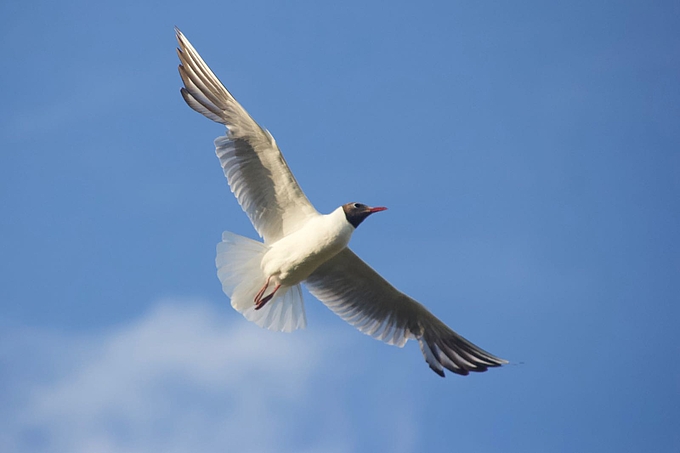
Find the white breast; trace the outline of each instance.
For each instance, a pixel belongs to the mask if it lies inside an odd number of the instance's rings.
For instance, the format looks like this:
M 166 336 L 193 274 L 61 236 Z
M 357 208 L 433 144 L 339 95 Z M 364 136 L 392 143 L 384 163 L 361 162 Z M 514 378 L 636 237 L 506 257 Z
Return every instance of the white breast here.
M 263 272 L 275 282 L 288 286 L 292 286 L 304 280 L 318 267 L 346 247 L 355 228 L 347 222 L 343 209 L 341 207 L 327 215 L 321 215 L 311 219 L 299 230 L 275 242 L 264 256 L 261 265 Z

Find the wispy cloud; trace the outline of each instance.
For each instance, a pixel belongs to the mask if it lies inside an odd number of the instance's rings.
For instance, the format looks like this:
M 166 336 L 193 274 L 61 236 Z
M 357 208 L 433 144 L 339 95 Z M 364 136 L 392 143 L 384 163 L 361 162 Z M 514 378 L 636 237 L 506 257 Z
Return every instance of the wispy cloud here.
M 349 451 L 353 445 L 352 424 L 343 411 L 343 388 L 338 384 L 335 394 L 317 394 L 312 391 L 314 381 L 344 379 L 333 364 L 338 355 L 349 353 L 351 345 L 330 341 L 338 336 L 306 332 L 290 335 L 267 332 L 239 319 L 230 321 L 207 304 L 166 302 L 158 305 L 142 318 L 106 331 L 85 335 L 59 334 L 27 328 L 5 331 L 0 349 L 1 382 L 0 398 L 6 403 L 0 411 L 0 450 L 18 452 L 188 452 Z

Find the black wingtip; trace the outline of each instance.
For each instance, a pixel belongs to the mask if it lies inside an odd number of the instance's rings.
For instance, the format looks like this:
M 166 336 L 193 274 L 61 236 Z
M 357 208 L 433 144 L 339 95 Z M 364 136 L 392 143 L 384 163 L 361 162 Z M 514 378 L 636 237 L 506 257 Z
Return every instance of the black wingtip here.
M 473 372 L 478 373 L 484 372 L 491 368 L 500 367 L 508 362 L 485 351 L 451 330 L 447 327 L 442 325 L 440 331 L 434 331 L 427 333 L 419 340 L 423 354 L 427 363 L 434 372 L 443 377 L 445 369 L 457 375 L 466 376 Z

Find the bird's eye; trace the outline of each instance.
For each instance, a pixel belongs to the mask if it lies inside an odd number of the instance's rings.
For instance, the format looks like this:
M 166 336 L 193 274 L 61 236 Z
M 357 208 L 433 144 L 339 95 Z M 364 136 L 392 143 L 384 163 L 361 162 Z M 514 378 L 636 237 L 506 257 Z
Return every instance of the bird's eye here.
M 362 205 L 359 203 L 355 203 L 354 202 L 353 207 L 357 209 L 360 208 L 361 208 Z

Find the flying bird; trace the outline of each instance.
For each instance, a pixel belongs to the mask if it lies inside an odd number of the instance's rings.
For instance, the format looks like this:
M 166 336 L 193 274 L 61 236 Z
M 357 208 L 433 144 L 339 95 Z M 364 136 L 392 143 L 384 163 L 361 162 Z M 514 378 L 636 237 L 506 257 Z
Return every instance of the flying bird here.
M 264 328 L 287 332 L 306 327 L 306 319 L 300 283 L 305 284 L 311 293 L 339 316 L 362 332 L 389 344 L 401 347 L 410 339 L 417 340 L 427 363 L 434 372 L 444 377 L 444 369 L 462 375 L 504 365 L 506 361 L 483 350 L 453 331 L 417 301 L 396 289 L 347 247 L 351 236 L 366 218 L 385 209 L 354 202 L 344 204 L 329 214 L 320 214 L 312 205 L 298 184 L 271 134 L 254 121 L 214 74 L 183 34 L 176 28 L 180 75 L 184 85 L 181 95 L 189 107 L 227 128 L 226 135 L 215 139 L 216 152 L 231 190 L 264 242 L 260 242 L 225 231 L 217 248 L 216 265 L 224 293 L 230 298 L 232 306 L 247 319 Z

